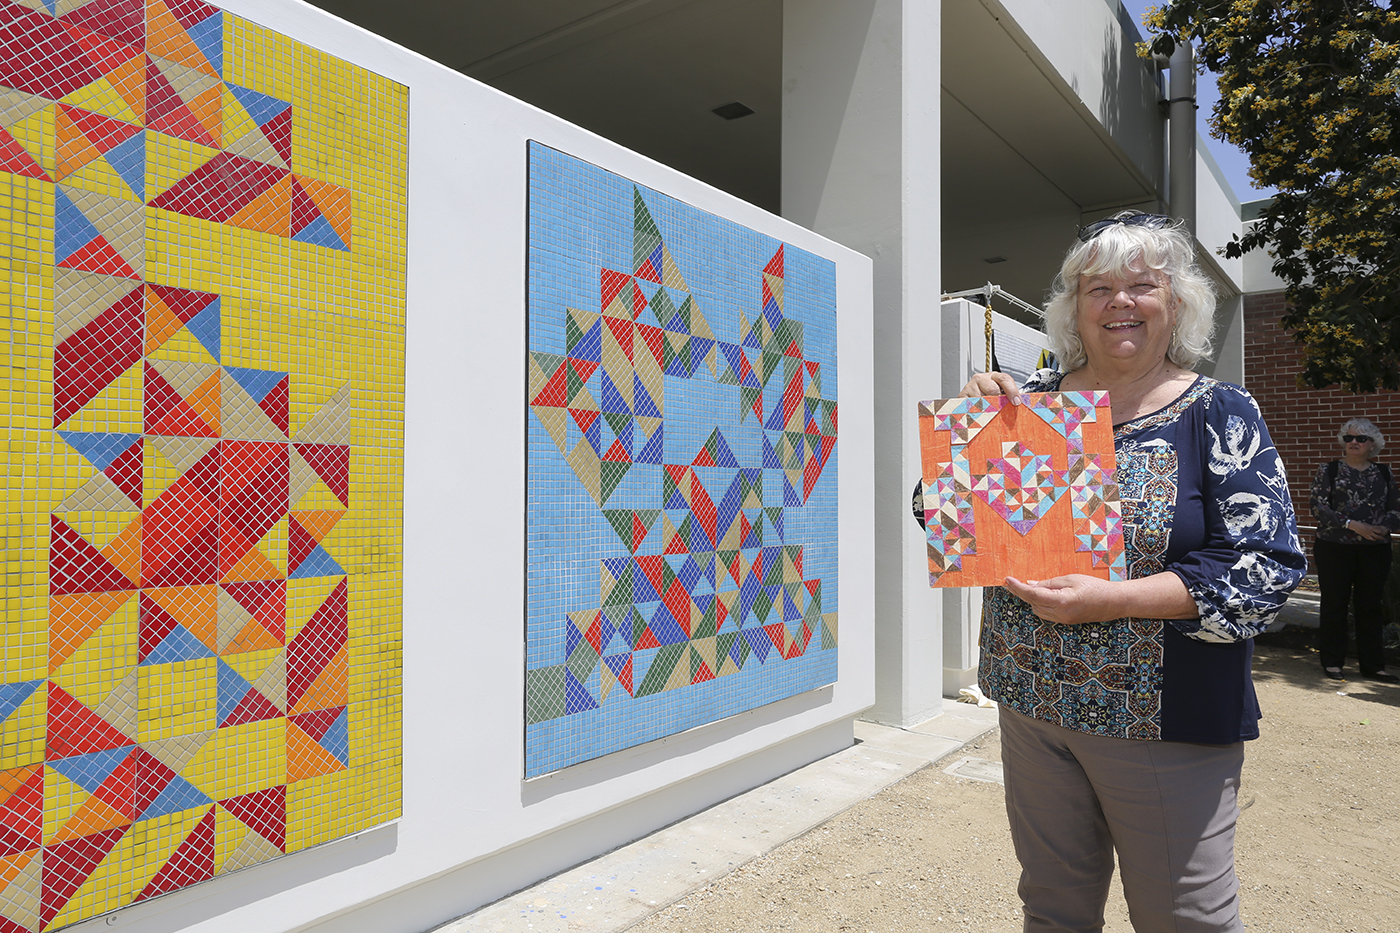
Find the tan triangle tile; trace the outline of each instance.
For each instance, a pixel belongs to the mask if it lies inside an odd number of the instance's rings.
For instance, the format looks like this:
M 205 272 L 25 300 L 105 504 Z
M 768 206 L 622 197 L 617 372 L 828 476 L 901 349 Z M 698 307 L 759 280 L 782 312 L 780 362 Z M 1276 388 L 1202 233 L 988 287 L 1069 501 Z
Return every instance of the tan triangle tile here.
M 97 709 L 97 714 L 127 735 L 136 736 L 138 721 L 138 694 L 139 670 L 133 666 Z
M 235 599 L 221 588 L 218 594 L 217 624 L 217 648 L 221 655 L 233 641 L 253 619 L 253 615 Z
M 232 154 L 282 168 L 289 168 L 276 149 L 259 127 L 253 126 L 247 133 L 226 147 L 226 151 Z
M 40 905 L 42 870 L 42 852 L 37 852 L 0 894 L 0 915 L 29 930 L 39 929 L 38 914 Z
M 73 511 L 101 511 L 134 512 L 139 511 L 140 507 L 126 496 L 124 492 L 105 474 L 97 473 L 65 499 L 55 511 L 62 513 Z
M 178 772 L 191 762 L 203 746 L 216 734 L 211 730 L 176 737 L 145 742 L 141 747 L 168 767 Z
M 9 127 L 52 105 L 52 100 L 14 89 L 0 88 L 0 126 Z M 42 0 L 33 0 L 35 9 L 42 9 Z
M 258 441 L 286 441 L 287 437 L 228 372 L 224 371 L 222 375 L 221 394 L 221 436 L 227 439 Z
M 307 422 L 295 432 L 294 441 L 302 443 L 351 444 L 350 416 L 353 398 L 350 384 L 348 382 L 337 390 Z
M 277 655 L 253 684 L 257 690 L 280 710 L 286 710 L 286 669 L 285 652 L 279 652 Z
M 255 832 L 250 831 L 239 846 L 226 859 L 223 866 L 223 873 L 236 871 L 279 856 L 283 854 L 278 848 Z
M 140 282 L 57 267 L 54 271 L 54 342 L 59 343 L 93 320 L 112 305 L 140 286 Z

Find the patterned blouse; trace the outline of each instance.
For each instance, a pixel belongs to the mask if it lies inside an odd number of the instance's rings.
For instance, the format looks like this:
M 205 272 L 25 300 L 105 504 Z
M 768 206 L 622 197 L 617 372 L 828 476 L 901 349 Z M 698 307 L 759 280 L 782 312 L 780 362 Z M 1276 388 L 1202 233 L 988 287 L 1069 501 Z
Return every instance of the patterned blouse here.
M 1129 579 L 1169 571 L 1181 578 L 1199 608 L 1198 620 L 1126 619 L 1067 627 L 1039 619 L 1027 604 L 999 586 L 985 589 L 979 682 L 986 695 L 1026 715 L 1078 731 L 1121 738 L 1227 744 L 1257 737 L 1260 714 L 1251 679 L 1252 637 L 1265 630 L 1307 569 L 1283 467 L 1254 400 L 1240 387 L 1200 376 L 1178 399 L 1157 412 L 1115 426 L 1115 450 Z M 1057 391 L 1063 374 L 1041 369 L 1026 383 L 1025 391 Z
M 1328 463 L 1321 464 L 1313 480 L 1310 499 L 1312 511 L 1318 522 L 1317 538 L 1337 543 L 1375 545 L 1389 542 L 1370 542 L 1345 527 L 1347 521 L 1353 520 L 1385 527 L 1392 532 L 1400 532 L 1400 498 L 1393 477 L 1387 482 L 1386 474 L 1373 462 L 1360 472 L 1342 461 L 1338 461 L 1335 482 L 1328 482 Z

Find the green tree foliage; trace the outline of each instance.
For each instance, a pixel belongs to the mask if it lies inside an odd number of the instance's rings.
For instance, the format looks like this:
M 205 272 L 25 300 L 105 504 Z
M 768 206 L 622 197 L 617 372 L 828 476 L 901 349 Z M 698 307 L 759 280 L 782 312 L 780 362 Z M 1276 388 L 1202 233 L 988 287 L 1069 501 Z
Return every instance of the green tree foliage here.
M 1354 391 L 1400 388 L 1400 16 L 1387 0 L 1179 0 L 1149 12 L 1150 51 L 1169 55 L 1178 41 L 1193 41 L 1200 64 L 1219 76 L 1220 98 L 1210 117 L 1212 132 L 1247 152 L 1254 181 L 1279 191 L 1254 227 L 1225 246 L 1226 256 L 1235 257 L 1250 249 L 1266 248 L 1275 256 L 1274 271 L 1285 281 L 1291 309 L 1282 323 L 1304 347 L 1303 381 L 1318 387 L 1339 383 Z

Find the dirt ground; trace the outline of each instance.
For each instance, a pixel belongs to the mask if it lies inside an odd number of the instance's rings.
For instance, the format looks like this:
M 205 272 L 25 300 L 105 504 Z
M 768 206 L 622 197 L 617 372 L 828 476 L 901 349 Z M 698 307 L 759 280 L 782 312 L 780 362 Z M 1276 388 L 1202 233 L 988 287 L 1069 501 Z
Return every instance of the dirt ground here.
M 1400 687 L 1350 680 L 1340 684 L 1323 679 L 1311 649 L 1259 645 L 1254 678 L 1265 715 L 1262 738 L 1247 745 L 1237 843 L 1243 920 L 1252 933 L 1306 933 L 1310 931 L 1395 931 L 1400 928 L 1400 793 Z M 922 770 L 809 833 L 752 862 L 631 928 L 633 933 L 786 931 L 804 933 L 964 930 L 1013 933 L 1022 930 L 1016 864 L 1005 817 L 1001 785 L 951 776 L 942 770 L 964 755 L 1000 761 L 999 734 L 994 732 L 942 762 Z M 1116 879 L 1104 929 L 1110 933 L 1132 930 Z

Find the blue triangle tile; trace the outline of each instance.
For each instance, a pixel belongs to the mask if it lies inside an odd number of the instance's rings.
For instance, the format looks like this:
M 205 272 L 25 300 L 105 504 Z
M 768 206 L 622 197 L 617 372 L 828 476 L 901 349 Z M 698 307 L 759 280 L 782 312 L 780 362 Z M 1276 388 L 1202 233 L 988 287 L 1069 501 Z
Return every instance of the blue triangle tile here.
M 230 91 L 258 125 L 262 126 L 292 105 L 290 103 L 244 87 L 228 84 Z
M 142 130 L 107 151 L 105 157 L 111 166 L 133 191 L 141 201 L 145 202 L 145 171 L 146 131 Z
M 95 792 L 100 786 L 126 759 L 136 746 L 129 746 L 121 748 L 112 749 L 45 762 L 48 767 L 52 768 L 90 793 Z
M 218 74 L 222 77 L 223 69 L 223 12 L 217 12 L 187 29 L 187 34 Z
M 272 388 L 288 376 L 286 372 L 272 371 L 225 366 L 224 368 L 255 402 L 261 402 Z
M 571 714 L 582 711 L 596 709 L 598 708 L 598 703 L 584 686 L 577 679 L 569 668 L 565 667 L 565 674 L 566 714 Z
M 344 765 L 348 767 L 350 750 L 349 746 L 348 725 L 349 712 L 347 707 L 333 721 L 319 743 L 322 747 Z
M 2 722 L 17 710 L 34 692 L 40 684 L 44 683 L 43 679 L 11 683 L 0 685 L 0 722 Z
M 185 325 L 217 362 L 221 359 L 221 322 L 220 309 L 221 299 L 216 298 Z
M 97 432 L 59 431 L 60 436 L 72 447 L 100 471 L 105 471 L 115 459 L 141 439 L 141 435 Z
M 61 263 L 99 235 L 97 228 L 67 196 L 60 187 L 54 187 L 55 206 L 54 223 L 54 263 Z
M 324 549 L 322 545 L 317 545 L 288 577 L 290 579 L 303 579 L 319 577 L 345 575 L 344 569 Z
M 217 694 L 216 723 L 222 724 L 235 709 L 252 687 L 250 683 L 220 658 L 217 664 L 216 684 Z
M 349 249 L 330 223 L 324 216 L 318 216 L 299 231 L 295 232 L 290 239 L 295 241 L 345 251 Z
M 162 791 L 140 815 L 138 821 L 148 820 L 213 803 L 213 800 L 188 781 L 176 775 Z
M 183 625 L 176 625 L 140 664 L 145 666 L 216 657 L 214 652 Z

